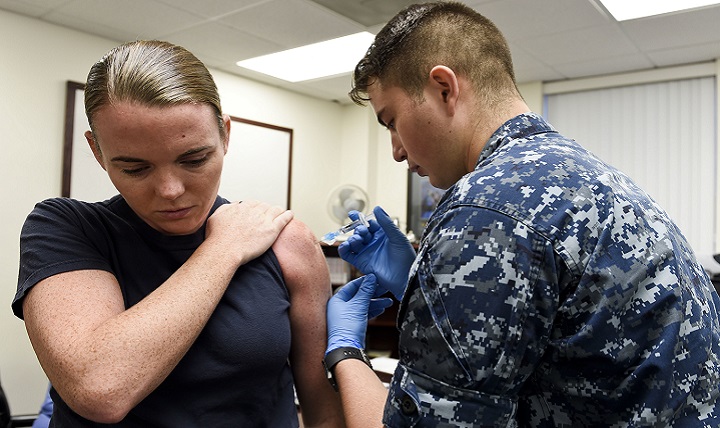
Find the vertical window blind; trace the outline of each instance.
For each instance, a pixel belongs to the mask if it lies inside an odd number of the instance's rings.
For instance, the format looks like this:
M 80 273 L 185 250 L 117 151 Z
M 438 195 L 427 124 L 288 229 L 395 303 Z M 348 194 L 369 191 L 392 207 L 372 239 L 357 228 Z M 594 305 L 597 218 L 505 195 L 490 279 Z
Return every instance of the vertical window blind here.
M 714 244 L 717 203 L 716 174 L 716 123 L 715 80 L 713 76 L 680 80 L 549 95 L 545 99 L 545 118 L 564 135 L 577 141 L 606 162 L 626 173 L 653 197 L 673 218 L 697 254 L 714 254 Z

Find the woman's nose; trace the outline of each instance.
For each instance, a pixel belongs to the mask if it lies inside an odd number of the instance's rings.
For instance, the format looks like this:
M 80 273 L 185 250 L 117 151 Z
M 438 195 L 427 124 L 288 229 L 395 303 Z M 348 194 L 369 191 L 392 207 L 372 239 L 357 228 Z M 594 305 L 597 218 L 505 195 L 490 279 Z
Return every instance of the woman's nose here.
M 156 194 L 164 199 L 173 200 L 175 199 L 184 193 L 184 184 L 182 178 L 171 172 L 165 172 L 160 174 L 156 179 L 157 180 L 156 189 Z

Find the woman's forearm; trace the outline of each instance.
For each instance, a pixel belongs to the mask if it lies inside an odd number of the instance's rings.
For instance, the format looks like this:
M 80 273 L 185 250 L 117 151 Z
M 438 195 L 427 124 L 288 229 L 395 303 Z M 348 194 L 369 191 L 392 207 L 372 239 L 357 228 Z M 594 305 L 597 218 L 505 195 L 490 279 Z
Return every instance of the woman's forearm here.
M 29 334 L 41 362 L 53 384 L 73 410 L 88 419 L 109 422 L 120 420 L 163 381 L 185 354 L 202 330 L 217 305 L 236 269 L 232 264 L 223 263 L 222 255 L 201 246 L 180 269 L 148 296 L 129 309 L 125 310 L 117 282 L 110 273 L 99 271 L 79 271 L 62 274 L 43 280 L 28 296 L 25 303 L 26 322 Z M 77 296 L 71 300 L 68 295 Z

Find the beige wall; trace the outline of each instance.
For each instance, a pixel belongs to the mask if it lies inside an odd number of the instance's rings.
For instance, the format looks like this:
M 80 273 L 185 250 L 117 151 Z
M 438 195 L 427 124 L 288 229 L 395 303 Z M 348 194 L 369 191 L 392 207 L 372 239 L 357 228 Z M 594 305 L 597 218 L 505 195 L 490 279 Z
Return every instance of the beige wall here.
M 518 84 L 518 89 L 531 111 L 541 115 L 543 114 L 543 86 L 542 82 L 530 82 L 526 83 Z
M 37 411 L 42 400 L 47 383 L 38 365 L 26 335 L 23 323 L 12 315 L 9 305 L 15 293 L 18 268 L 18 238 L 24 218 L 38 200 L 61 194 L 61 158 L 65 88 L 65 80 L 83 80 L 90 66 L 101 54 L 112 46 L 110 42 L 60 28 L 41 24 L 36 21 L 0 11 L 0 93 L 0 127 L 6 164 L 2 171 L 2 186 L 0 191 L 3 207 L 0 213 L 0 303 L 4 309 L 0 313 L 0 375 L 13 413 L 32 413 Z

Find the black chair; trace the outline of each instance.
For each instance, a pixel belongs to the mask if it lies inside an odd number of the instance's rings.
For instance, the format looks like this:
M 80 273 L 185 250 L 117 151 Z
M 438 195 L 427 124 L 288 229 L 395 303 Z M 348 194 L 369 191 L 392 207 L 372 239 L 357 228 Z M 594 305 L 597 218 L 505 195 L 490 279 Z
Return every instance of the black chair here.
M 4 391 L 0 384 L 0 428 L 12 428 L 11 421 L 11 415 L 9 407 Z
M 720 294 L 720 254 L 709 255 L 707 254 L 698 254 L 698 259 L 710 278 L 717 292 Z
M 22 427 L 31 427 L 35 421 L 36 417 L 33 415 L 16 415 L 11 418 L 11 428 Z
M 31 427 L 35 419 L 35 415 L 12 416 L 10 411 L 9 404 L 0 383 L 0 428 Z

